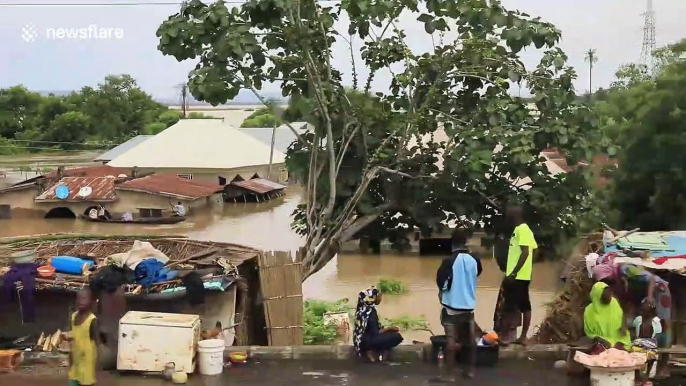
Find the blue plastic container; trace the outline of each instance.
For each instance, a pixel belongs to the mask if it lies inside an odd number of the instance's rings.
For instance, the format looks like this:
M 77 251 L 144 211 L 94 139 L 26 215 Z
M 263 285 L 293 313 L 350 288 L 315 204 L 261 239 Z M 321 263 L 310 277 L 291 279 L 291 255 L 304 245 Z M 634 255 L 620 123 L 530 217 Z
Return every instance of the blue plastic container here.
M 69 256 L 56 256 L 51 258 L 50 265 L 55 268 L 56 272 L 64 273 L 66 274 L 81 275 L 93 265 L 93 261 L 82 259 L 77 257 Z

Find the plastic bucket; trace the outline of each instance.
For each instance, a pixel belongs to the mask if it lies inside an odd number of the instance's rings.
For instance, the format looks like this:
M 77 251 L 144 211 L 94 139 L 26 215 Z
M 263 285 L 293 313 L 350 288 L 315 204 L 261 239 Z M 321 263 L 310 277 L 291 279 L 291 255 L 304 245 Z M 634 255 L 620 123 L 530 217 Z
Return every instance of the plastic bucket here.
M 208 340 L 203 340 L 198 343 L 199 363 L 199 372 L 203 375 L 217 375 L 223 372 L 225 342 L 221 339 L 206 339 Z
M 609 371 L 601 369 L 591 368 L 591 386 L 633 386 L 635 379 L 635 369 L 620 371 Z

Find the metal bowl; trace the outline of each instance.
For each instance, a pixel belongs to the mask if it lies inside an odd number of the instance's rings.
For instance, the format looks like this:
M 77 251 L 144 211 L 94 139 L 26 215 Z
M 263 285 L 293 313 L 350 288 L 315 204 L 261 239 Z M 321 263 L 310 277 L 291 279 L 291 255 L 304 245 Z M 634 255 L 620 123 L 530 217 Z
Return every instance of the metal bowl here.
M 32 263 L 36 261 L 35 251 L 31 250 L 32 251 L 22 251 L 12 254 L 11 256 L 14 264 L 21 264 Z

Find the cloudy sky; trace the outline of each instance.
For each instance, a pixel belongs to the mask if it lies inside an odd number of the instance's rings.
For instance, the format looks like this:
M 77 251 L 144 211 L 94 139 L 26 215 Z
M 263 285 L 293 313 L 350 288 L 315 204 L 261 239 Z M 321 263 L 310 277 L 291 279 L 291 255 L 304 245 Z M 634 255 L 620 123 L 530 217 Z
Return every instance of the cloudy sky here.
M 0 0 L 0 87 L 22 84 L 33 90 L 72 90 L 87 85 L 97 85 L 107 74 L 131 74 L 145 90 L 160 98 L 170 98 L 176 95 L 175 85 L 184 82 L 194 63 L 178 63 L 173 58 L 163 56 L 156 48 L 158 41 L 154 33 L 161 22 L 179 9 L 176 5 L 146 4 L 119 6 L 69 6 L 64 3 L 131 3 L 172 2 L 176 0 Z M 580 72 L 576 88 L 581 92 L 588 89 L 588 68 L 584 60 L 584 52 L 590 48 L 596 49 L 599 60 L 594 71 L 594 86 L 607 86 L 613 79 L 614 72 L 620 64 L 639 60 L 643 30 L 643 13 L 646 7 L 646 0 L 501 0 L 506 7 L 520 10 L 555 24 L 563 33 L 562 47 L 570 57 L 570 63 Z M 672 43 L 686 36 L 686 24 L 683 20 L 686 10 L 686 0 L 654 0 L 657 24 L 657 46 Z M 409 15 L 402 20 L 401 26 L 410 31 L 409 45 L 415 50 L 429 50 L 432 44 L 421 34 L 412 34 L 412 30 L 424 31 Z M 104 38 L 59 38 L 59 28 L 71 29 L 86 28 L 110 29 L 110 34 Z M 351 71 L 348 52 L 341 45 L 336 51 L 334 63 L 349 79 Z M 527 52 L 523 57 L 529 65 L 533 65 L 537 57 L 536 52 Z M 378 89 L 384 87 L 384 81 L 380 79 L 374 86 Z M 50 5 L 26 5 L 35 3 L 54 4 Z

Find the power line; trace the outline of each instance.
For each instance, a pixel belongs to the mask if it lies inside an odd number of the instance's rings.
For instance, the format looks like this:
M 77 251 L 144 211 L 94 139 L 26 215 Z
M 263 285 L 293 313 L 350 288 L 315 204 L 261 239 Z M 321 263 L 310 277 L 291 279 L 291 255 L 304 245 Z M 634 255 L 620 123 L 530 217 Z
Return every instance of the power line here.
M 52 7 L 95 7 L 102 6 L 102 7 L 113 6 L 180 6 L 184 4 L 184 2 L 176 2 L 162 1 L 158 2 L 142 1 L 124 1 L 120 2 L 86 2 L 82 3 L 76 2 L 41 3 L 25 2 L 0 2 L 0 7 L 35 7 L 39 6 Z M 244 4 L 249 0 L 225 0 L 224 4 Z M 317 0 L 321 3 L 337 3 L 341 0 Z
M 15 142 L 27 142 L 36 143 L 59 144 L 68 144 L 91 145 L 104 146 L 117 145 L 113 142 L 104 142 L 84 141 L 80 142 L 64 141 L 51 141 L 37 140 L 15 139 L 9 139 L 10 141 Z
M 10 145 L 6 146 L 4 145 L 0 145 L 0 148 L 18 149 L 33 150 L 41 150 L 61 152 L 83 152 L 91 150 L 99 150 L 97 149 L 60 149 L 52 147 L 44 147 L 22 146 L 14 146 Z

